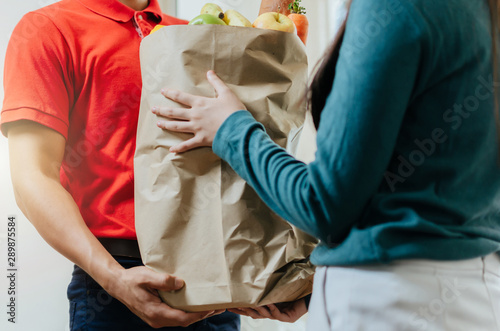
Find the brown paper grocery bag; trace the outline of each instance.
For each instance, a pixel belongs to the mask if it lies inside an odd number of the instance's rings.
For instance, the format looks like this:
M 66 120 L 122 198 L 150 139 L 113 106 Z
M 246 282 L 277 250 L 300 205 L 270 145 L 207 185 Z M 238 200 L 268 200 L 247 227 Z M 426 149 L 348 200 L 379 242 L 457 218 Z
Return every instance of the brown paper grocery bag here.
M 160 94 L 161 88 L 168 87 L 210 97 L 216 96 L 206 79 L 206 72 L 211 68 L 233 89 L 256 119 L 264 124 L 271 137 L 285 148 L 288 133 L 302 125 L 305 112 L 304 95 L 307 79 L 307 60 L 304 47 L 298 37 L 289 33 L 251 28 L 209 25 L 192 26 L 170 26 L 161 29 L 142 40 L 140 52 L 143 86 L 135 160 L 135 195 L 136 229 L 143 262 L 152 269 L 177 276 L 185 280 L 186 286 L 176 293 L 160 292 L 162 299 L 173 307 L 189 311 L 201 311 L 234 307 L 248 307 L 295 300 L 311 292 L 313 269 L 308 258 L 315 245 L 315 240 L 287 223 L 272 212 L 249 186 L 224 162 L 208 148 L 202 148 L 178 155 L 169 153 L 169 148 L 190 137 L 190 135 L 164 131 L 156 126 L 158 118 L 150 111 L 153 106 L 175 105 Z

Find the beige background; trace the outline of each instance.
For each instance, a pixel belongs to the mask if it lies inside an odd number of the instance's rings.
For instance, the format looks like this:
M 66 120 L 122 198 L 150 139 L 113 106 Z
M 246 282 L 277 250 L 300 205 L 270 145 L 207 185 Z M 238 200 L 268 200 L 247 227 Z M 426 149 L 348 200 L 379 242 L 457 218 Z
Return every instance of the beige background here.
M 68 329 L 68 303 L 66 299 L 66 289 L 73 265 L 56 252 L 42 240 L 33 227 L 24 217 L 15 203 L 9 173 L 7 139 L 0 137 L 0 308 L 0 330 L 47 331 L 62 331 Z M 302 3 L 307 7 L 310 24 L 310 33 L 307 49 L 311 69 L 332 38 L 337 26 L 340 13 L 339 4 L 344 0 L 303 0 Z M 17 304 L 17 321 L 15 325 L 7 322 L 6 308 L 7 300 L 7 246 L 6 242 L 7 218 L 10 214 L 18 217 L 17 242 L 18 255 Z M 11 33 L 16 24 L 25 13 L 55 2 L 51 0 L 24 0 L 20 1 L 0 0 L 1 9 L 0 16 L 0 76 L 3 77 L 3 65 L 6 47 Z M 179 17 L 189 19 L 195 16 L 206 0 L 160 0 L 164 10 L 173 13 L 177 12 Z M 260 320 L 244 319 L 243 330 L 281 331 L 304 330 L 304 319 L 292 325 Z M 239 9 L 251 21 L 256 18 L 261 0 L 226 0 L 224 1 L 213 1 L 227 8 Z M 0 103 L 3 99 L 3 89 L 0 89 Z

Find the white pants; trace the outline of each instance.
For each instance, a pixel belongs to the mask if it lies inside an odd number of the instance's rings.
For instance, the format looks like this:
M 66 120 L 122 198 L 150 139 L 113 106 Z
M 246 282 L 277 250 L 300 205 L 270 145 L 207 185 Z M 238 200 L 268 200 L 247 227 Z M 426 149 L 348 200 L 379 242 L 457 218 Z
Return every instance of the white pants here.
M 412 330 L 447 331 L 500 331 L 500 257 L 493 254 L 487 257 L 455 262 L 446 262 L 422 260 L 405 260 L 386 265 L 374 265 L 359 267 L 321 267 L 317 269 L 314 282 L 313 294 L 309 311 L 308 331 L 360 331 L 364 330 L 377 331 L 399 331 Z

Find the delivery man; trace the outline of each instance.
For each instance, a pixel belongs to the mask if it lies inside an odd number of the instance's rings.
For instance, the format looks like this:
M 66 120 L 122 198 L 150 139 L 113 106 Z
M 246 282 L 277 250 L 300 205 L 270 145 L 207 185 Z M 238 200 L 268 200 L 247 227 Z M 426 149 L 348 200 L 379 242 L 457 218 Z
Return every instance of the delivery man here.
M 146 330 L 162 327 L 169 330 L 222 330 L 239 330 L 239 316 L 233 313 L 216 311 L 189 313 L 171 308 L 160 300 L 157 290 L 179 290 L 185 285 L 181 279 L 152 271 L 141 264 L 134 224 L 134 193 L 133 161 L 141 88 L 139 45 L 143 37 L 148 35 L 156 24 L 171 25 L 187 22 L 162 14 L 157 0 L 63 0 L 25 15 L 14 30 L 7 50 L 5 66 L 5 96 L 1 118 L 1 132 L 8 137 L 12 179 L 18 205 L 46 241 L 59 252 L 76 264 L 68 292 L 71 330 Z

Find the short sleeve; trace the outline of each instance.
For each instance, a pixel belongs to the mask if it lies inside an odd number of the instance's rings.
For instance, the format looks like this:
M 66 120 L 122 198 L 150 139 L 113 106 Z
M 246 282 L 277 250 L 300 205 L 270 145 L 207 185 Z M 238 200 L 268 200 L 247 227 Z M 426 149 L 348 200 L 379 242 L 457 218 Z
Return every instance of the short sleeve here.
M 20 120 L 31 120 L 53 129 L 67 138 L 70 107 L 73 101 L 73 93 L 71 79 L 71 59 L 68 45 L 61 33 L 53 22 L 47 16 L 33 12 L 25 15 L 15 28 L 10 39 L 6 54 L 4 70 L 4 99 L 0 122 L 2 133 L 7 137 L 8 123 Z

